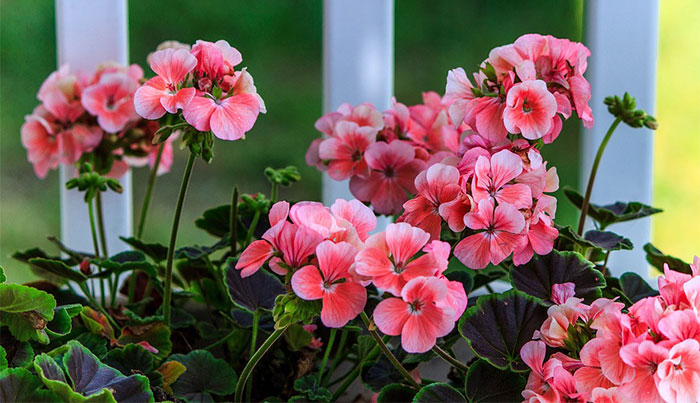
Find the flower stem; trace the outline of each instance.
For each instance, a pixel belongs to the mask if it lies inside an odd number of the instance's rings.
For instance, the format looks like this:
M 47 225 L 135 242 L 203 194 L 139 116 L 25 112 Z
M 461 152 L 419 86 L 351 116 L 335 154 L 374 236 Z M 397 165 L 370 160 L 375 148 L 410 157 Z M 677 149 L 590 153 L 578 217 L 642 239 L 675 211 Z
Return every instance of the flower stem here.
M 271 201 L 273 204 L 277 201 L 278 195 L 278 189 L 279 185 L 276 183 L 272 183 L 271 190 Z
M 101 250 L 102 254 L 105 258 L 109 258 L 109 253 L 107 247 L 107 242 L 105 233 L 104 216 L 102 202 L 101 192 L 97 191 L 95 200 L 96 202 L 97 223 L 100 241 Z M 116 296 L 114 291 L 115 287 L 115 281 L 111 275 L 107 278 L 108 285 L 110 292 L 110 302 L 113 308 L 116 300 Z
M 587 188 L 581 208 L 581 213 L 578 225 L 578 236 L 582 235 L 589 207 L 590 199 L 598 168 L 604 151 L 615 130 L 621 121 L 621 118 L 616 118 L 614 122 L 612 123 L 598 149 L 594 161 L 589 177 Z
M 466 372 L 468 371 L 469 367 L 464 364 L 453 357 L 446 351 L 439 347 L 440 346 L 435 345 L 432 350 L 441 358 L 454 367 L 463 371 Z
M 244 387 L 252 371 L 264 355 L 271 347 L 283 334 L 289 326 L 285 326 L 276 330 L 275 330 L 257 350 L 253 356 L 251 357 L 241 373 L 236 386 L 234 398 L 234 402 L 241 402 Z
M 204 350 L 210 350 L 217 346 L 222 344 L 229 340 L 232 337 L 238 332 L 238 328 L 234 328 L 230 333 L 222 338 L 211 344 L 205 347 L 204 346 Z
M 151 169 L 141 210 L 136 234 L 136 238 L 140 240 L 142 238 L 145 226 L 146 219 L 150 204 L 158 169 L 165 145 L 165 142 L 160 145 L 156 155 L 153 167 Z
M 327 343 L 325 352 L 321 363 L 317 380 L 317 381 L 320 386 L 323 378 L 323 373 L 332 348 L 336 336 L 337 330 L 336 328 L 331 328 L 330 335 Z
M 320 384 L 323 385 L 327 384 L 330 380 L 334 371 L 339 363 L 341 359 L 348 335 L 348 331 L 345 329 L 341 329 L 341 336 L 339 344 L 336 350 L 336 355 L 335 355 L 324 381 Z
M 261 212 L 258 208 L 255 212 L 249 228 L 246 237 L 245 241 L 245 245 L 249 244 L 253 236 L 255 229 L 257 226 L 261 213 Z
M 187 162 L 181 184 L 177 201 L 175 213 L 172 226 L 167 258 L 163 302 L 163 315 L 166 327 L 170 325 L 170 310 L 171 306 L 173 265 L 176 241 L 180 218 L 188 185 L 194 164 L 196 155 L 190 152 Z
M 415 381 L 409 373 L 403 366 L 389 349 L 375 329 L 375 326 L 363 311 L 360 315 L 370 334 L 382 350 L 385 355 L 396 369 L 401 373 L 408 383 L 408 384 L 417 389 L 420 389 L 420 385 Z
M 254 354 L 256 349 L 258 329 L 259 315 L 259 311 L 256 309 L 253 313 L 252 326 L 252 330 L 249 356 L 252 357 Z M 247 384 L 246 393 L 246 401 L 251 402 L 252 392 L 252 385 L 253 381 L 252 380 Z
M 237 245 L 237 217 L 238 195 L 238 187 L 234 186 L 232 194 L 232 199 L 230 211 L 230 225 L 229 223 L 230 237 L 231 257 L 235 257 L 236 253 Z
M 97 233 L 95 223 L 95 217 L 93 204 L 91 199 L 88 203 L 88 207 L 90 226 L 96 262 L 100 261 L 100 250 L 99 250 Z M 99 281 L 100 289 L 100 293 L 101 303 L 104 308 L 105 304 L 105 285 L 104 278 L 100 278 Z M 101 264 L 97 263 L 98 269 L 101 274 L 102 271 Z

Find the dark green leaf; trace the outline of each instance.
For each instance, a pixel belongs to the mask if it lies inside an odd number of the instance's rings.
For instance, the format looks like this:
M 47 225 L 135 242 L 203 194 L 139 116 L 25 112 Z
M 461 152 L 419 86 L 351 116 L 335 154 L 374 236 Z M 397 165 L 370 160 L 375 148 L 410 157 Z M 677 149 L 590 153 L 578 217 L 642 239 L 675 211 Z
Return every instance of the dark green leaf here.
M 54 402 L 59 400 L 58 396 L 54 393 L 48 390 L 42 389 L 43 385 L 40 379 L 32 374 L 27 369 L 21 368 L 8 368 L 0 371 L 0 402 Z
M 598 222 L 602 230 L 608 226 L 615 223 L 623 222 L 652 215 L 664 211 L 638 202 L 621 202 L 619 201 L 612 204 L 604 205 L 589 204 L 588 212 L 588 216 Z M 564 187 L 563 191 L 565 195 L 577 208 L 581 209 L 584 199 L 582 195 L 570 187 Z
M 644 298 L 658 295 L 658 291 L 655 290 L 638 275 L 636 273 L 626 272 L 620 278 L 620 284 L 624 293 L 632 302 L 636 302 Z
M 206 210 L 203 214 L 203 216 L 195 220 L 195 226 L 206 231 L 210 234 L 217 237 L 222 237 L 229 232 L 230 220 L 230 205 L 222 205 L 220 206 Z
M 305 330 L 301 325 L 297 324 L 293 324 L 285 331 L 284 336 L 289 346 L 292 351 L 297 351 L 306 346 L 311 342 L 313 338 L 312 334 Z
M 680 259 L 665 254 L 658 249 L 651 243 L 647 243 L 643 248 L 646 253 L 646 259 L 650 264 L 661 272 L 664 272 L 664 265 L 668 264 L 669 269 L 687 274 L 691 274 L 692 272 L 689 264 Z
M 77 336 L 75 340 L 89 350 L 99 358 L 104 357 L 107 353 L 107 340 L 103 337 L 93 333 L 85 332 Z
M 379 403 L 409 402 L 412 401 L 416 393 L 414 389 L 402 384 L 394 383 L 385 386 L 380 390 L 376 400 Z
M 282 284 L 276 276 L 264 270 L 259 270 L 249 277 L 243 278 L 240 270 L 235 269 L 235 264 L 236 260 L 229 258 L 226 264 L 225 280 L 230 298 L 235 304 L 252 312 L 259 308 L 269 310 L 273 308 L 275 299 L 278 295 L 283 294 L 285 290 Z
M 71 269 L 64 261 L 41 258 L 32 258 L 28 260 L 30 264 L 52 274 L 74 282 L 81 283 L 88 279 L 87 277 L 79 271 Z
M 118 340 L 119 344 L 128 344 L 130 343 L 137 344 L 143 341 L 147 342 L 159 352 L 154 355 L 159 359 L 164 359 L 169 355 L 172 349 L 172 343 L 170 339 L 171 331 L 164 323 L 159 322 L 149 323 L 149 324 L 124 327 Z
M 167 255 L 167 246 L 157 243 L 146 243 L 142 241 L 132 237 L 120 237 L 120 239 L 135 249 L 142 252 L 153 259 L 157 263 L 158 263 L 166 259 Z
M 72 317 L 77 316 L 82 309 L 82 306 L 78 304 L 72 304 L 56 307 L 54 310 L 54 318 L 47 325 L 46 330 L 48 334 L 55 337 L 64 336 L 70 333 L 72 329 Z
M 474 280 L 472 276 L 468 272 L 464 271 L 454 271 L 447 273 L 445 275 L 448 279 L 452 281 L 456 281 L 460 282 L 463 286 L 466 293 L 468 293 L 471 291 L 474 284 Z
M 391 363 L 384 354 L 380 354 L 378 360 L 367 362 L 363 365 L 361 372 L 361 378 L 366 387 L 374 392 L 378 392 L 386 385 L 394 383 L 404 383 L 406 382 L 403 376 Z M 404 350 L 399 347 L 391 350 L 399 361 L 403 362 L 407 354 Z M 404 367 L 409 371 L 417 367 L 417 364 L 408 364 L 404 363 Z
M 30 287 L 17 284 L 9 284 L 1 283 L 0 288 L 0 325 L 6 325 L 9 329 L 11 334 L 19 341 L 26 341 L 32 339 L 43 344 L 49 344 L 49 339 L 45 330 L 47 323 L 54 318 L 54 309 L 56 305 L 54 297 L 43 291 Z
M 585 239 L 594 245 L 606 251 L 623 250 L 633 250 L 633 244 L 629 239 L 611 232 L 596 230 L 590 230 L 583 235 Z
M 479 297 L 475 306 L 469 308 L 460 321 L 459 326 L 460 333 L 468 342 L 477 355 L 488 360 L 492 364 L 503 369 L 510 368 L 517 371 L 524 371 L 528 368 L 522 361 L 519 354 L 523 345 L 532 338 L 534 331 L 539 329 L 547 316 L 546 308 L 535 298 L 516 290 L 510 290 L 503 294 L 490 294 Z
M 529 262 L 523 265 L 515 267 L 511 272 L 512 282 L 515 288 L 537 298 L 551 301 L 552 286 L 569 282 L 575 284 L 575 295 L 589 302 L 601 296 L 601 288 L 605 287 L 604 276 L 598 271 L 594 269 L 594 265 L 575 252 L 561 252 L 554 250 L 546 256 L 536 256 Z
M 491 365 L 485 360 L 480 359 L 471 365 L 467 374 L 466 385 L 466 395 L 467 399 L 470 403 L 483 402 L 518 402 L 522 401 L 521 391 L 525 388 L 525 381 L 522 376 L 511 371 L 505 371 L 497 368 Z
M 129 344 L 122 348 L 114 349 L 109 351 L 104 358 L 103 362 L 127 376 L 138 373 L 147 376 L 151 387 L 160 386 L 163 380 L 162 375 L 156 371 L 153 355 L 141 346 L 134 344 Z
M 317 376 L 311 374 L 298 379 L 294 383 L 294 390 L 303 394 L 310 402 L 330 402 L 331 398 L 331 392 L 327 389 L 319 385 L 317 381 Z
M 196 402 L 213 401 L 212 395 L 223 396 L 233 393 L 237 380 L 237 376 L 233 369 L 223 359 L 216 359 L 212 354 L 205 350 L 194 350 L 186 355 L 180 354 L 174 354 L 168 360 L 178 361 L 185 366 L 186 370 L 172 385 L 172 388 L 175 393 L 176 397 L 184 398 L 192 402 Z
M 196 245 L 192 246 L 187 246 L 177 249 L 175 253 L 176 258 L 180 259 L 185 258 L 191 260 L 196 260 L 201 259 L 208 256 L 216 251 L 226 248 L 230 247 L 230 240 L 227 234 L 225 234 L 222 239 L 217 242 L 211 246 L 200 246 Z
M 48 236 L 47 239 L 55 245 L 63 252 L 67 255 L 71 257 L 72 261 L 76 264 L 80 262 L 86 258 L 92 258 L 95 256 L 89 253 L 77 251 L 69 248 L 62 243 L 57 237 L 53 236 Z
M 460 392 L 451 386 L 445 383 L 432 383 L 432 384 L 422 387 L 414 397 L 413 402 L 417 403 L 440 402 L 466 402 L 466 400 Z

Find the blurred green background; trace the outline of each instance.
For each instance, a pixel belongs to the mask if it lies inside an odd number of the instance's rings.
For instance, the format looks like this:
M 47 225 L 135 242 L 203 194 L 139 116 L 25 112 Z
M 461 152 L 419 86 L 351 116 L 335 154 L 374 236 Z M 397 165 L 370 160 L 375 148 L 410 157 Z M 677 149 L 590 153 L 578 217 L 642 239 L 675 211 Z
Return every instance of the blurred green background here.
M 283 198 L 319 200 L 321 175 L 304 164 L 304 153 L 310 141 L 319 135 L 312 125 L 322 112 L 321 68 L 322 62 L 322 1 L 248 1 L 204 2 L 160 0 L 156 1 L 129 1 L 130 58 L 152 75 L 144 59 L 161 41 L 173 39 L 192 44 L 197 39 L 215 40 L 225 39 L 243 53 L 244 61 L 267 105 L 268 113 L 260 118 L 244 142 L 216 142 L 214 162 L 210 165 L 200 163 L 196 166 L 187 200 L 178 241 L 182 244 L 193 242 L 208 243 L 207 235 L 195 228 L 191 222 L 207 208 L 228 202 L 232 186 L 237 183 L 243 192 L 270 191 L 262 170 L 267 166 L 279 167 L 292 164 L 299 167 L 304 181 L 280 193 Z M 58 175 L 54 171 L 44 181 L 36 178 L 21 146 L 19 132 L 23 119 L 37 104 L 35 94 L 42 82 L 56 67 L 54 2 L 50 0 L 2 0 L 0 14 L 0 264 L 6 268 L 11 281 L 20 282 L 30 278 L 24 266 L 7 257 L 15 250 L 37 245 L 52 250 L 45 237 L 50 234 L 59 234 Z M 421 101 L 421 92 L 431 90 L 443 93 L 448 69 L 460 66 L 473 72 L 493 47 L 512 42 L 522 33 L 535 32 L 581 41 L 582 35 L 583 1 L 539 1 L 536 8 L 530 3 L 518 1 L 486 2 L 398 0 L 395 7 L 395 94 L 401 102 L 412 105 Z M 158 180 L 145 236 L 147 240 L 166 242 L 183 165 L 184 152 L 179 152 L 171 172 Z M 578 185 L 578 167 L 579 123 L 572 118 L 555 144 L 544 151 L 549 164 L 557 167 L 562 184 Z M 138 215 L 147 176 L 145 168 L 134 171 L 134 216 Z M 574 223 L 576 214 L 566 201 L 559 202 L 557 218 L 560 223 Z M 662 12 L 662 31 L 680 32 L 680 28 L 664 22 Z M 661 56 L 669 44 L 662 40 Z M 697 9 L 697 5 L 690 0 L 687 4 Z M 674 18 L 689 18 L 681 14 Z

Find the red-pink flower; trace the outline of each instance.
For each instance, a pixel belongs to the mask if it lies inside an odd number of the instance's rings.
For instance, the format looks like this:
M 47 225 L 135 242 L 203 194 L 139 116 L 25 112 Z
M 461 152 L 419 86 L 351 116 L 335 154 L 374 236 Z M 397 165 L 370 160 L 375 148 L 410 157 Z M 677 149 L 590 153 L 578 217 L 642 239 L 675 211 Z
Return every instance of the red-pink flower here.
M 630 343 L 622 347 L 620 351 L 620 356 L 626 364 L 636 368 L 632 380 L 620 386 L 621 391 L 629 400 L 642 402 L 659 403 L 663 402 L 656 386 L 658 378 L 655 376 L 659 365 L 668 357 L 669 349 L 661 344 L 655 344 L 653 341 L 647 340 Z
M 75 155 L 76 145 L 71 137 L 64 132 L 54 133 L 53 129 L 49 123 L 40 115 L 35 110 L 35 114 L 25 116 L 25 122 L 21 128 L 21 134 L 22 144 L 27 151 L 27 158 L 33 165 L 35 173 L 38 177 L 43 179 L 47 174 L 49 170 L 57 168 L 60 163 L 71 163 L 76 161 Z
M 459 132 L 449 122 L 446 106 L 439 95 L 434 92 L 425 92 L 423 95 L 423 104 L 414 105 L 409 107 L 410 117 L 407 129 L 407 136 L 412 139 L 415 143 L 425 148 L 429 151 L 433 153 L 441 151 L 457 151 L 459 140 Z
M 418 195 L 404 203 L 404 213 L 400 219 L 429 233 L 432 239 L 439 239 L 441 230 L 441 204 L 452 201 L 457 197 L 461 189 L 459 183 L 460 175 L 458 170 L 453 166 L 438 163 L 423 171 L 416 177 L 415 184 Z M 463 222 L 463 215 L 459 219 Z
M 435 344 L 438 337 L 444 336 L 450 332 L 454 326 L 454 313 L 449 308 L 439 307 L 435 304 L 446 297 L 447 288 L 443 282 L 434 277 L 417 277 L 407 283 L 401 292 L 401 298 L 389 298 L 382 301 L 376 307 L 373 315 L 374 321 L 379 329 L 385 334 L 394 336 L 401 335 L 401 343 L 404 350 L 410 353 L 422 353 L 431 349 Z
M 550 131 L 553 119 L 557 110 L 557 103 L 555 97 L 548 91 L 546 83 L 540 80 L 529 80 L 514 85 L 507 94 L 506 103 L 507 106 L 503 114 L 503 122 L 510 133 L 522 133 L 523 137 L 530 140 L 534 140 L 542 137 Z
M 377 213 L 384 214 L 396 214 L 400 212 L 403 204 L 408 199 L 410 194 L 415 192 L 414 179 L 425 166 L 424 162 L 415 158 L 415 149 L 407 142 L 395 140 L 390 143 L 378 142 L 372 144 L 365 152 L 365 158 L 371 171 L 368 177 L 353 176 L 350 181 L 350 190 L 357 199 L 371 203 Z
M 186 77 L 194 68 L 197 63 L 196 59 L 188 50 L 168 48 L 154 53 L 150 59 L 150 66 L 157 75 L 148 81 L 135 92 L 134 99 L 135 111 L 141 116 L 147 119 L 159 119 L 167 112 L 172 114 L 177 113 L 178 109 L 183 109 L 194 97 L 196 91 L 193 87 L 181 88 L 182 83 Z
M 349 201 L 341 199 L 337 199 L 331 207 L 331 212 L 336 219 L 343 219 L 350 223 L 354 228 L 358 236 L 362 242 L 366 241 L 369 236 L 369 232 L 375 229 L 377 224 L 377 220 L 372 210 L 359 201 L 354 199 Z
M 513 206 L 509 204 L 501 204 L 495 207 L 492 201 L 488 199 L 484 199 L 479 202 L 477 211 L 465 215 L 465 222 L 468 227 L 479 232 L 460 241 L 455 248 L 454 255 L 470 269 L 484 269 L 489 262 L 495 265 L 500 263 L 518 247 L 522 241 L 522 231 L 525 225 L 525 221 L 521 213 Z
M 224 94 L 221 99 L 214 98 L 211 94 L 205 93 L 198 94 L 183 108 L 183 116 L 185 120 L 199 131 L 211 131 L 217 137 L 224 140 L 237 140 L 243 138 L 246 132 L 252 128 L 260 112 L 265 112 L 264 104 L 257 93 L 251 76 L 246 71 L 236 72 L 234 83 L 230 92 Z
M 523 163 L 521 158 L 516 154 L 507 150 L 502 150 L 495 154 L 489 159 L 485 157 L 479 157 L 475 166 L 475 174 L 472 189 L 472 194 L 476 202 L 490 198 L 501 204 L 505 203 L 513 205 L 516 209 L 529 208 L 532 204 L 532 195 L 530 187 L 524 184 L 517 183 L 511 184 L 511 182 L 523 172 Z
M 42 84 L 38 92 L 37 97 L 42 103 L 45 108 L 60 121 L 65 122 L 73 122 L 84 113 L 84 109 L 80 101 L 80 96 L 83 88 L 87 83 L 87 76 L 82 73 L 71 73 L 68 65 L 62 65 L 58 70 L 50 74 Z
M 331 137 L 335 135 L 335 128 L 337 123 L 341 121 L 348 121 L 356 123 L 359 127 L 371 127 L 377 130 L 381 130 L 384 124 L 383 116 L 371 103 L 365 103 L 353 106 L 348 103 L 343 103 L 336 111 L 328 113 L 320 118 L 315 123 L 315 128 L 326 135 Z
M 523 398 L 528 402 L 559 403 L 559 395 L 556 389 L 551 387 L 545 378 L 544 364 L 546 353 L 546 346 L 544 342 L 537 340 L 533 340 L 524 344 L 520 351 L 520 355 L 524 363 L 531 369 L 525 389 L 522 393 Z
M 241 63 L 242 57 L 239 51 L 231 46 L 226 40 L 220 40 L 214 43 L 202 40 L 198 40 L 192 48 L 191 53 L 196 59 L 196 65 L 195 70 L 200 78 L 205 76 L 215 81 L 222 79 L 224 75 L 228 75 L 233 74 L 233 70 L 235 66 Z
M 681 402 L 694 402 L 700 400 L 700 344 L 697 340 L 689 339 L 681 342 L 675 345 L 671 348 L 667 359 L 660 363 L 657 372 L 659 380 L 658 387 L 659 393 L 666 401 Z
M 413 260 L 413 258 L 426 244 L 430 238 L 429 234 L 419 228 L 415 228 L 406 223 L 397 223 L 388 225 L 385 232 L 370 236 L 366 243 L 366 248 L 358 253 L 356 260 L 355 270 L 358 274 L 371 277 L 374 284 L 378 288 L 398 296 L 406 283 L 413 278 L 420 276 L 433 276 L 439 268 L 439 263 L 434 254 L 427 253 Z
M 578 306 L 582 302 L 581 298 L 569 297 L 564 304 L 551 306 L 547 311 L 548 317 L 543 323 L 540 329 L 540 335 L 543 341 L 548 345 L 552 347 L 564 347 L 566 341 L 569 336 L 568 333 L 569 326 L 574 325 L 583 314 L 583 310 Z
M 81 101 L 84 108 L 91 114 L 97 116 L 98 123 L 106 132 L 115 133 L 121 131 L 130 122 L 139 118 L 134 109 L 133 95 L 138 87 L 138 82 L 127 74 L 115 72 L 103 74 L 97 83 L 88 87 L 83 91 Z
M 337 243 L 326 241 L 316 247 L 316 255 L 318 259 L 318 267 L 310 265 L 303 267 L 294 273 L 291 281 L 292 287 L 297 296 L 303 299 L 310 300 L 323 299 L 321 314 L 321 320 L 326 327 L 343 327 L 363 310 L 367 297 L 365 288 L 360 284 L 353 282 L 348 270 L 353 263 L 357 251 L 351 244 L 343 242 Z
M 322 141 L 319 146 L 319 156 L 321 160 L 330 160 L 328 166 L 328 173 L 331 178 L 335 180 L 343 180 L 355 175 L 366 176 L 370 172 L 364 157 L 364 153 L 371 144 L 375 142 L 377 133 L 375 128 L 368 126 L 358 126 L 357 123 L 350 121 L 341 121 L 336 124 L 333 137 L 328 138 Z

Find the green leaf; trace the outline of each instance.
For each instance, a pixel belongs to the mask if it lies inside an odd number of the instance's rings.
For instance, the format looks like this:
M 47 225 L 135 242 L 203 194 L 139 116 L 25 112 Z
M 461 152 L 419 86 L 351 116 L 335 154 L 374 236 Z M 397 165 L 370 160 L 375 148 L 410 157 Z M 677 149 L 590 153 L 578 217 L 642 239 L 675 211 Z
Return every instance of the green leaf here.
M 157 263 L 165 260 L 167 256 L 167 252 L 168 250 L 166 246 L 158 243 L 146 243 L 133 237 L 120 237 L 120 239 L 135 249 L 142 252 L 151 258 Z
M 230 215 L 231 205 L 222 205 L 220 206 L 206 210 L 201 217 L 195 220 L 195 226 L 203 230 L 216 237 L 222 237 L 230 231 Z
M 108 273 L 120 274 L 127 271 L 132 271 L 136 270 L 145 272 L 151 278 L 156 278 L 157 274 L 157 270 L 155 266 L 146 260 L 146 255 L 140 251 L 124 251 L 113 256 L 108 259 L 105 259 L 99 262 L 102 268 Z
M 170 386 L 187 370 L 180 362 L 176 361 L 167 361 L 162 364 L 156 371 L 161 375 L 162 381 L 162 388 L 169 394 L 173 396 L 174 392 Z
M 474 280 L 472 276 L 468 272 L 464 271 L 453 271 L 445 274 L 445 278 L 446 277 L 451 281 L 457 281 L 461 283 L 464 288 L 465 292 L 468 293 L 471 291 L 474 284 Z
M 76 316 L 82 310 L 82 306 L 78 304 L 72 304 L 68 305 L 60 306 L 54 309 L 54 318 L 47 324 L 46 331 L 50 336 L 57 337 L 64 336 L 70 333 L 72 329 L 72 317 Z
M 41 354 L 34 359 L 34 367 L 44 384 L 64 400 L 71 401 L 144 401 L 153 402 L 154 400 L 147 378 L 141 375 L 135 375 L 125 376 L 115 369 L 100 362 L 98 358 L 86 348 L 76 341 L 68 341 L 66 353 L 62 355 L 61 365 L 52 357 L 46 354 Z
M 471 365 L 467 374 L 466 385 L 466 398 L 470 403 L 485 402 L 518 402 L 522 401 L 521 391 L 525 388 L 525 381 L 523 377 L 517 373 L 510 371 L 505 371 L 497 368 L 491 365 L 486 360 L 480 359 Z
M 85 332 L 77 336 L 75 340 L 89 350 L 99 358 L 104 357 L 107 353 L 107 340 L 103 337 L 89 332 Z
M 625 250 L 633 250 L 633 243 L 629 239 L 611 232 L 596 230 L 590 230 L 584 234 L 584 239 L 585 239 L 594 245 L 606 251 Z
M 80 314 L 81 318 L 86 327 L 91 333 L 99 335 L 111 341 L 115 341 L 115 335 L 114 330 L 105 315 L 100 312 L 96 311 L 89 307 L 84 306 Z
M 237 382 L 237 376 L 233 369 L 224 360 L 215 358 L 212 354 L 205 350 L 194 350 L 186 355 L 180 354 L 174 354 L 167 361 L 173 360 L 181 363 L 187 370 L 171 385 L 176 397 L 186 399 L 191 402 L 209 402 L 213 401 L 212 395 L 225 396 L 233 393 Z
M 236 259 L 229 258 L 226 263 L 225 281 L 230 299 L 237 305 L 252 312 L 258 309 L 272 310 L 276 297 L 285 292 L 283 285 L 276 276 L 264 270 L 259 270 L 250 276 L 243 278 L 240 270 L 235 269 Z
M 0 401 L 5 402 L 54 402 L 59 400 L 58 396 L 51 391 L 42 389 L 43 385 L 40 379 L 33 375 L 26 368 L 7 368 L 0 371 Z
M 163 382 L 163 378 L 161 374 L 155 370 L 155 363 L 152 354 L 139 345 L 133 344 L 129 344 L 122 348 L 114 349 L 109 351 L 103 359 L 104 363 L 118 370 L 124 375 L 128 376 L 137 373 L 144 374 L 148 378 L 151 387 L 160 386 Z
M 301 393 L 311 402 L 331 402 L 331 392 L 327 389 L 319 385 L 317 381 L 318 377 L 312 374 L 310 374 L 295 380 L 294 385 L 294 390 Z
M 140 342 L 145 341 L 159 351 L 155 356 L 159 359 L 164 359 L 169 355 L 172 349 L 172 343 L 170 339 L 171 331 L 164 323 L 159 322 L 149 323 L 149 324 L 124 327 L 118 340 L 119 344 L 125 345 L 130 343 L 137 344 Z
M 185 258 L 191 260 L 196 260 L 204 258 L 219 250 L 230 247 L 230 240 L 227 234 L 225 234 L 222 239 L 221 239 L 212 246 L 200 246 L 196 245 L 192 246 L 187 246 L 180 248 L 175 251 L 175 257 L 179 259 Z
M 292 324 L 287 330 L 284 334 L 285 339 L 289 346 L 292 351 L 297 351 L 305 347 L 311 342 L 313 338 L 312 334 L 305 330 L 302 325 L 296 324 Z
M 479 297 L 475 306 L 469 308 L 459 322 L 459 331 L 477 355 L 487 360 L 493 365 L 502 369 L 510 368 L 516 371 L 524 371 L 528 369 L 520 357 L 520 351 L 523 345 L 532 338 L 534 331 L 539 329 L 547 316 L 546 308 L 535 298 L 516 290 L 511 290 L 501 294 L 490 294 Z
M 604 205 L 589 204 L 588 212 L 588 216 L 598 222 L 600 229 L 604 230 L 608 226 L 615 223 L 623 222 L 652 215 L 664 211 L 638 202 L 621 202 L 619 201 L 612 204 Z M 564 186 L 563 191 L 565 195 L 577 208 L 581 209 L 584 199 L 582 195 L 572 188 Z
M 366 362 L 361 369 L 361 378 L 366 387 L 374 392 L 379 392 L 385 386 L 389 384 L 405 382 L 404 377 L 382 353 L 377 360 Z M 402 363 L 405 368 L 410 371 L 416 368 L 418 364 L 408 364 L 403 361 L 408 354 L 401 348 L 390 348 L 396 357 Z
M 625 295 L 634 303 L 644 298 L 658 295 L 659 293 L 643 280 L 640 276 L 635 273 L 627 272 L 620 277 L 620 284 Z
M 53 296 L 43 291 L 31 287 L 15 284 L 4 284 L 0 285 L 0 325 L 6 325 L 17 340 L 24 341 L 31 339 L 43 344 L 49 344 L 49 339 L 45 330 L 47 323 L 53 319 L 56 302 Z
M 3 345 L 3 348 L 7 350 L 14 349 L 14 356 L 7 358 L 8 367 L 26 367 L 30 366 L 34 357 L 34 350 L 30 342 L 19 342 L 10 335 L 3 335 L 0 339 Z
M 588 261 L 576 252 L 561 252 L 554 250 L 547 255 L 534 257 L 526 264 L 514 267 L 511 273 L 512 284 L 515 288 L 532 296 L 545 300 L 552 301 L 552 286 L 569 282 L 575 284 L 575 296 L 585 299 L 589 303 L 601 296 L 601 289 L 605 287 L 605 280 L 603 275 L 594 268 L 594 264 Z
M 430 402 L 466 402 L 466 400 L 462 394 L 458 390 L 447 384 L 438 382 L 422 387 L 414 397 L 413 402 L 417 403 Z
M 5 274 L 4 269 L 1 265 L 0 267 L 0 283 L 4 283 L 7 279 L 7 278 Z
M 393 383 L 383 387 L 379 392 L 376 401 L 380 403 L 409 402 L 413 400 L 416 392 L 415 390 L 405 385 L 397 383 Z
M 643 248 L 646 253 L 646 259 L 650 264 L 661 272 L 664 272 L 664 265 L 668 265 L 670 269 L 681 273 L 692 274 L 689 264 L 678 258 L 668 255 L 666 255 L 658 249 L 652 243 L 647 243 Z
M 57 260 L 41 258 L 29 258 L 29 263 L 45 271 L 70 281 L 81 283 L 87 280 L 87 277 L 81 272 L 72 269 L 61 260 Z

